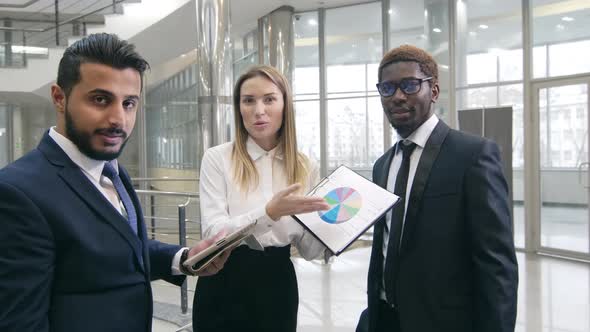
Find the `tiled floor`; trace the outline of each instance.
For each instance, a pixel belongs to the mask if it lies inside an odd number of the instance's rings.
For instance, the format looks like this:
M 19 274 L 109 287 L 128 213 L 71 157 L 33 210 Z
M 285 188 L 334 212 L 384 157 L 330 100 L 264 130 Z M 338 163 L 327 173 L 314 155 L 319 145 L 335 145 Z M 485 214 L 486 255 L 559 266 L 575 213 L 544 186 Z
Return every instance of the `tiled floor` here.
M 518 253 L 520 279 L 517 324 L 516 332 L 590 332 L 590 264 L 575 262 L 529 254 Z M 366 305 L 366 278 L 370 248 L 359 248 L 344 253 L 328 265 L 318 262 L 307 262 L 298 258 L 293 259 L 297 271 L 300 290 L 299 332 L 334 332 L 353 331 L 361 311 Z M 154 282 L 155 301 L 175 304 L 179 302 L 178 288 L 166 285 L 161 282 Z M 177 330 L 170 324 L 157 320 L 153 331 L 166 332 Z M 194 279 L 189 282 L 190 289 L 194 289 Z M 192 293 L 189 293 L 189 304 L 192 303 Z

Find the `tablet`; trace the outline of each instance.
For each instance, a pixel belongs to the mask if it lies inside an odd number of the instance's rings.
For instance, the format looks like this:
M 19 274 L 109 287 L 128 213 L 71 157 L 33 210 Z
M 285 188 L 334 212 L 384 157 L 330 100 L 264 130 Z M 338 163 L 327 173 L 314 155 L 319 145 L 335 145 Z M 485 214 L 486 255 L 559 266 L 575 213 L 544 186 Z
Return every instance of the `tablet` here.
M 188 258 L 183 264 L 188 270 L 194 274 L 202 271 L 216 258 L 226 251 L 235 247 L 248 236 L 251 235 L 256 223 L 254 222 L 242 227 L 220 239 L 194 256 Z

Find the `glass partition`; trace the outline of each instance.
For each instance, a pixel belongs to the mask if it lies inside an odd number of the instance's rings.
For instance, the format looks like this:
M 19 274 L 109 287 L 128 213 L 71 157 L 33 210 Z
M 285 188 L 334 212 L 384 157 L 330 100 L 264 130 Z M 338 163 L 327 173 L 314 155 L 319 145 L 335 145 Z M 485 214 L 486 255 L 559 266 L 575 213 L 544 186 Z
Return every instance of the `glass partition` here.
M 248 70 L 248 68 L 258 63 L 258 34 L 256 29 L 247 32 L 233 39 L 233 72 L 234 84 L 240 76 L 242 74 Z
M 438 101 L 435 105 L 435 113 L 444 121 L 450 123 L 449 113 L 450 103 L 450 72 L 451 66 L 449 44 L 449 32 L 450 26 L 448 20 L 449 11 L 448 0 L 432 0 L 428 1 L 420 0 L 401 0 L 399 1 L 390 1 L 390 7 L 388 11 L 389 23 L 389 39 L 390 47 L 394 48 L 404 44 L 410 44 L 424 49 L 433 55 L 439 66 L 439 84 L 441 89 Z M 397 133 L 392 128 L 392 142 L 397 142 Z
M 193 64 L 172 76 L 147 92 L 145 109 L 146 113 L 147 135 L 147 156 L 148 168 L 153 169 L 163 168 L 183 170 L 187 169 L 196 170 L 198 165 L 197 160 L 197 147 L 201 144 L 199 135 L 195 134 L 199 132 L 197 101 L 197 65 Z
M 0 104 L 0 168 L 4 167 L 10 162 L 9 149 L 9 139 L 8 137 L 9 133 L 8 128 L 9 130 L 8 121 L 8 113 L 6 105 Z
M 327 144 L 328 172 L 343 164 L 351 167 L 369 178 L 374 161 L 383 153 L 383 115 L 376 88 L 376 68 L 382 56 L 381 2 L 375 2 L 326 10 L 326 20 L 325 25 L 326 37 L 327 105 L 327 132 L 328 140 Z
M 541 245 L 546 248 L 571 251 L 588 254 L 590 249 L 589 216 L 588 204 L 589 200 L 588 125 L 589 95 L 590 77 L 584 82 L 567 82 L 556 84 L 547 84 L 535 89 L 535 97 L 540 117 L 539 126 L 540 157 L 541 219 Z
M 532 19 L 533 43 L 535 48 L 533 55 L 534 78 L 552 77 L 577 74 L 590 72 L 590 61 L 587 60 L 590 53 L 590 15 L 590 2 L 586 1 L 554 0 L 531 0 L 533 18 Z
M 319 49 L 318 26 L 318 13 L 315 11 L 295 14 L 294 27 L 294 39 L 295 45 L 294 56 L 295 68 L 293 78 L 293 87 L 295 102 L 295 109 L 298 149 L 319 163 L 321 157 L 320 152 L 320 110 Z
M 468 1 L 458 0 L 456 22 L 456 53 L 457 75 L 456 97 L 458 110 L 503 106 L 511 106 L 513 111 L 512 120 L 512 172 L 513 215 L 515 235 L 515 244 L 519 247 L 524 247 L 524 142 L 523 111 L 523 62 L 522 39 L 522 11 L 520 2 L 508 0 L 498 0 L 493 7 L 488 0 L 472 0 Z

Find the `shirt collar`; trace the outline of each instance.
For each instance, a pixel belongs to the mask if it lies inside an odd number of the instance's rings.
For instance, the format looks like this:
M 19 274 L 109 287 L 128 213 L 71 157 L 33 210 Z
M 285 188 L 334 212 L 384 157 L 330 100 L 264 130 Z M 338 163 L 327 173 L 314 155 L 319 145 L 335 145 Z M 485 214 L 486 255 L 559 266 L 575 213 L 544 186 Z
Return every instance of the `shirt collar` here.
M 278 146 L 269 151 L 267 151 L 262 148 L 249 136 L 248 137 L 246 144 L 247 151 L 252 160 L 255 161 L 261 157 L 267 154 L 274 158 L 275 157 L 280 160 L 284 159 L 282 153 L 278 152 L 279 149 Z
M 80 167 L 83 171 L 91 176 L 96 182 L 100 182 L 104 166 L 107 161 L 93 159 L 83 154 L 73 142 L 56 131 L 54 126 L 49 129 L 49 135 L 75 164 Z M 115 159 L 108 162 L 113 166 L 118 174 L 118 161 Z
M 432 132 L 438 123 L 439 119 L 435 114 L 432 114 L 430 118 L 426 121 L 411 134 L 405 139 L 398 135 L 398 141 L 408 140 L 414 143 L 418 146 L 423 149 Z

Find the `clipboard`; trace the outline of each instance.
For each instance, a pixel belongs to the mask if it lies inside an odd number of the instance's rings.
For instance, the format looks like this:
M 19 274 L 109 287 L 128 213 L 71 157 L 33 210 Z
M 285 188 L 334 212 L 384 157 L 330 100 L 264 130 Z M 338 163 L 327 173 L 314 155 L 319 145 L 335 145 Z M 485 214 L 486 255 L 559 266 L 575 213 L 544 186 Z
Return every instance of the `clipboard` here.
M 329 175 L 320 181 L 306 196 L 323 197 L 330 206 L 330 210 L 300 214 L 291 216 L 323 244 L 333 254 L 337 256 L 341 253 L 373 225 L 400 200 L 398 196 L 375 184 L 349 168 L 341 165 Z

